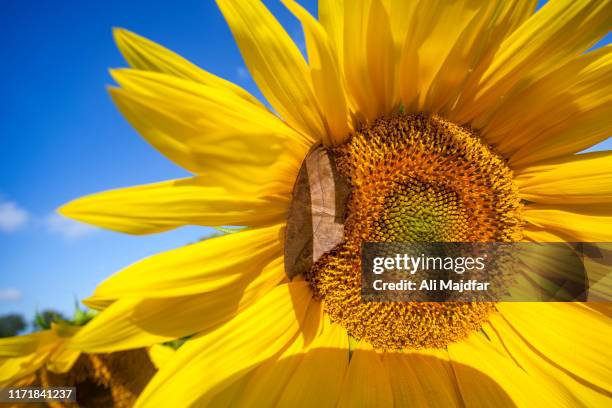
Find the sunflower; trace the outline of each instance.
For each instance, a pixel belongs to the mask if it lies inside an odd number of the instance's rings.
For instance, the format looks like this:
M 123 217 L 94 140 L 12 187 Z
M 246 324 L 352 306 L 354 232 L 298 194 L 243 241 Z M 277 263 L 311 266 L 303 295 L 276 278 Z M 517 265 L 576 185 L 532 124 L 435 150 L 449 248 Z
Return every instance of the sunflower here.
M 4 338 L 0 339 L 0 387 L 77 387 L 76 400 L 80 406 L 102 406 L 131 407 L 156 370 L 152 363 L 153 357 L 162 362 L 164 355 L 168 354 L 165 348 L 158 352 L 159 344 L 150 348 L 150 355 L 143 349 L 123 351 L 105 354 L 87 354 L 71 347 L 71 340 L 82 328 L 73 321 L 55 321 L 46 329 L 26 335 Z M 71 406 L 74 404 L 57 401 L 50 401 L 39 406 L 60 407 Z
M 49 329 L 26 335 L 10 337 L 0 339 L 0 386 L 4 387 L 33 383 L 36 379 L 36 372 L 42 368 L 59 374 L 69 371 L 80 356 L 80 352 L 66 347 L 69 340 L 80 328 L 64 322 L 52 323 Z
M 274 16 L 258 1 L 217 0 L 251 74 L 270 106 L 266 106 L 240 87 L 203 70 L 161 46 L 125 30 L 114 31 L 118 46 L 131 68 L 111 71 L 119 86 L 110 89 L 113 100 L 135 129 L 166 157 L 193 173 L 193 177 L 110 191 L 77 199 L 59 210 L 68 217 L 129 234 L 153 234 L 185 225 L 242 226 L 248 228 L 147 258 L 128 267 L 101 283 L 86 304 L 104 311 L 73 339 L 74 346 L 93 352 L 123 350 L 193 336 L 159 371 L 139 397 L 137 406 L 483 406 L 609 406 L 612 392 L 610 307 L 588 303 L 363 303 L 360 297 L 359 247 L 362 242 L 425 241 L 437 242 L 612 241 L 612 155 L 608 152 L 576 154 L 607 138 L 611 131 L 611 47 L 589 50 L 611 28 L 611 1 L 551 1 L 534 14 L 536 1 L 320 1 L 318 20 L 292 0 L 282 1 L 302 24 L 306 41 L 307 61 Z

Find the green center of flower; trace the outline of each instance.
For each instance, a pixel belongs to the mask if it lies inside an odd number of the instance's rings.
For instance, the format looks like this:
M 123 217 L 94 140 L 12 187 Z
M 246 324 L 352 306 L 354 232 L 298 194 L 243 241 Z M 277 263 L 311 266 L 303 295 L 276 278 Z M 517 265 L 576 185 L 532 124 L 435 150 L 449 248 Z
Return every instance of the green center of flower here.
M 468 214 L 461 204 L 459 195 L 454 191 L 436 183 L 421 182 L 413 180 L 409 180 L 403 183 L 399 183 L 393 188 L 393 192 L 386 196 L 378 218 L 372 221 L 371 239 L 375 242 L 447 242 L 451 240 L 465 240 L 469 231 Z
M 493 303 L 363 302 L 361 298 L 361 243 L 366 242 L 512 242 L 522 239 L 521 202 L 510 170 L 503 159 L 471 131 L 434 116 L 416 115 L 400 115 L 381 120 L 355 133 L 348 142 L 330 152 L 339 174 L 343 176 L 351 189 L 347 199 L 342 240 L 316 260 L 305 274 L 316 296 L 323 299 L 326 312 L 355 338 L 366 340 L 379 350 L 394 350 L 412 348 L 440 348 L 463 338 L 481 327 L 495 307 Z

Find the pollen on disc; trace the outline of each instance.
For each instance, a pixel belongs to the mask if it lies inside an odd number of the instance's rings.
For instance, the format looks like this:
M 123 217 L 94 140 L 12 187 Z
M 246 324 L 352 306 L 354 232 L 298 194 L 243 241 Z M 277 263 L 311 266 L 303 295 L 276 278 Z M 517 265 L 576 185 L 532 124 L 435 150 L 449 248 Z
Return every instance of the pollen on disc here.
M 440 348 L 464 338 L 481 327 L 495 307 L 494 303 L 443 303 L 361 302 L 361 242 L 512 242 L 522 239 L 521 203 L 512 173 L 503 159 L 474 132 L 434 116 L 418 115 L 398 115 L 390 118 L 381 119 L 355 133 L 347 143 L 333 150 L 338 170 L 348 181 L 351 191 L 347 204 L 343 241 L 320 258 L 306 274 L 316 296 L 324 300 L 324 306 L 331 319 L 345 327 L 353 337 L 369 341 L 376 349 L 393 350 L 416 348 Z

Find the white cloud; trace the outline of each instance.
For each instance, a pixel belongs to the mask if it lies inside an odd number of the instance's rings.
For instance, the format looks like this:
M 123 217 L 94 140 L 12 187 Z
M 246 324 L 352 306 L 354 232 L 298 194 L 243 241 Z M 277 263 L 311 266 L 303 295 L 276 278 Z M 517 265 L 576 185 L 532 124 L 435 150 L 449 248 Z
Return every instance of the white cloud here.
M 0 301 L 17 301 L 21 299 L 22 295 L 21 291 L 18 290 L 14 288 L 7 288 L 5 289 L 0 289 Z
M 86 224 L 75 221 L 55 213 L 54 213 L 47 216 L 44 220 L 44 222 L 49 232 L 60 235 L 67 239 L 75 239 L 90 235 L 97 229 Z
M 9 201 L 0 201 L 0 231 L 7 232 L 12 232 L 16 231 L 25 225 L 29 219 L 29 215 L 27 211 L 19 207 L 16 203 Z

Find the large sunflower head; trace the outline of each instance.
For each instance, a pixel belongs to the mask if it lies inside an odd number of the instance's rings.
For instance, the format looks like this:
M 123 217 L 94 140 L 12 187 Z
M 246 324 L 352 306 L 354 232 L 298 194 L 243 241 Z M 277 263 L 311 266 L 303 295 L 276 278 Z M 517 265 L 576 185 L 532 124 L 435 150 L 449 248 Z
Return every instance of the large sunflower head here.
M 100 285 L 87 304 L 105 311 L 74 338 L 74 346 L 93 352 L 139 347 L 196 334 L 160 371 L 140 398 L 140 404 L 226 405 L 310 404 L 315 398 L 324 405 L 420 404 L 433 397 L 435 405 L 469 404 L 496 400 L 507 404 L 609 402 L 612 376 L 603 358 L 594 358 L 594 350 L 610 351 L 609 310 L 576 304 L 408 303 L 366 303 L 360 297 L 360 250 L 363 242 L 612 241 L 612 155 L 608 152 L 576 154 L 610 136 L 610 46 L 588 51 L 610 29 L 611 1 L 554 1 L 534 13 L 535 1 L 320 1 L 318 20 L 292 0 L 282 1 L 302 25 L 306 42 L 306 59 L 265 5 L 257 1 L 217 0 L 246 63 L 269 108 L 241 88 L 199 68 L 161 46 L 124 30 L 115 30 L 116 41 L 131 68 L 113 70 L 112 98 L 130 123 L 158 150 L 195 176 L 82 197 L 60 209 L 62 214 L 103 227 L 132 234 L 156 233 L 185 225 L 248 227 L 225 235 L 154 256 L 123 269 Z M 581 327 L 588 327 L 593 337 L 581 337 Z

